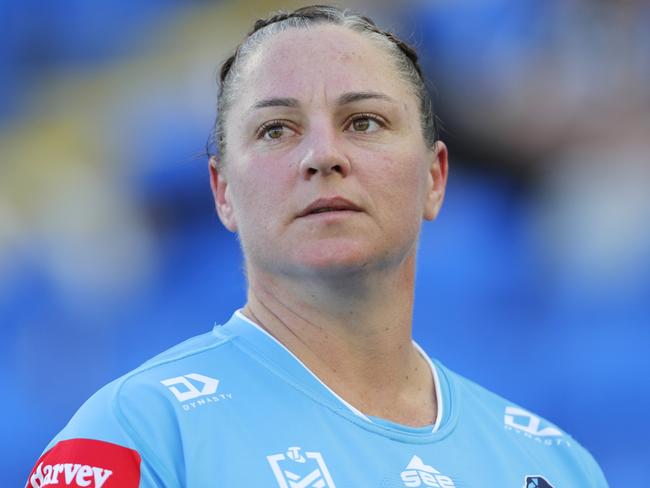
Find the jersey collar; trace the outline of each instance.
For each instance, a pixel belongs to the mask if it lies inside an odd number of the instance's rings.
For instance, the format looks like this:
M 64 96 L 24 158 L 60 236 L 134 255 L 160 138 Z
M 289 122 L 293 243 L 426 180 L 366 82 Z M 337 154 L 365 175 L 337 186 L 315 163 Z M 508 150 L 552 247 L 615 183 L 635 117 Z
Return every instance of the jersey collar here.
M 434 380 L 437 403 L 437 417 L 433 426 L 421 428 L 413 428 L 382 419 L 368 416 L 346 401 L 333 391 L 296 356 L 278 340 L 238 310 L 225 325 L 214 329 L 216 333 L 228 335 L 234 339 L 236 344 L 246 352 L 254 356 L 289 382 L 317 400 L 367 428 L 386 430 L 411 436 L 425 437 L 442 435 L 450 423 L 452 388 L 444 369 L 437 361 L 432 361 L 418 344 L 414 342 L 416 348 L 428 363 Z

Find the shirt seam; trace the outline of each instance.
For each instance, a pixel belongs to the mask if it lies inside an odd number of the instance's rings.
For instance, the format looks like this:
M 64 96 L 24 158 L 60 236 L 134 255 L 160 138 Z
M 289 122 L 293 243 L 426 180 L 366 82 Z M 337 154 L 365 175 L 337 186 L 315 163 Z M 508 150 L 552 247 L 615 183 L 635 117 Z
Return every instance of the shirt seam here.
M 433 432 L 433 431 L 423 434 L 403 432 L 374 423 L 364 421 L 345 408 L 334 406 L 322 401 L 310 391 L 297 383 L 292 378 L 270 361 L 253 345 L 240 336 L 238 341 L 233 341 L 233 345 L 253 360 L 262 365 L 264 369 L 279 377 L 286 383 L 308 397 L 313 401 L 325 407 L 337 415 L 367 431 L 392 440 L 410 444 L 429 444 L 439 442 L 450 435 L 455 430 L 455 424 L 450 424 L 447 430 Z
M 134 443 L 136 450 L 140 452 L 142 459 L 146 459 L 148 464 L 152 467 L 157 475 L 162 475 L 169 479 L 175 479 L 177 483 L 180 487 L 179 481 L 176 476 L 172 476 L 170 471 L 166 468 L 164 464 L 153 452 L 149 447 L 137 433 L 123 413 L 120 405 L 119 404 L 120 400 L 117 392 L 114 398 L 113 397 L 112 408 L 113 412 L 121 426 Z
M 314 378 L 352 413 L 356 416 L 364 420 L 373 426 L 392 433 L 396 433 L 400 435 L 413 436 L 419 438 L 438 433 L 443 420 L 444 403 L 441 399 L 442 393 L 441 381 L 439 367 L 424 351 L 413 339 L 412 342 L 418 352 L 425 360 L 429 366 L 433 377 L 436 399 L 438 403 L 438 407 L 434 424 L 431 430 L 425 433 L 417 433 L 401 432 L 395 429 L 374 422 L 365 414 L 350 404 L 342 398 L 328 386 L 316 375 L 291 351 L 275 337 L 244 315 L 241 310 L 237 310 L 234 315 L 240 319 L 253 326 L 258 331 L 262 333 L 288 353 Z M 280 374 L 275 367 L 273 371 L 287 382 L 291 384 L 298 389 L 320 404 L 327 406 L 338 413 L 347 412 L 342 408 L 338 408 L 328 405 L 321 401 L 304 388 L 296 383 L 285 374 Z M 252 343 L 242 336 L 237 336 L 252 347 L 259 355 L 264 356 Z M 451 402 L 451 398 L 445 401 Z M 448 418 L 448 423 L 452 420 Z M 449 432 L 453 431 L 452 427 Z M 364 426 L 365 424 L 358 424 Z
M 175 356 L 163 360 L 155 361 L 151 364 L 145 363 L 141 366 L 123 377 L 117 386 L 112 401 L 112 409 L 114 414 L 122 427 L 131 438 L 137 450 L 142 452 L 142 457 L 154 468 L 170 479 L 175 479 L 180 487 L 180 481 L 176 476 L 172 476 L 170 471 L 166 468 L 164 463 L 160 459 L 148 446 L 134 428 L 122 410 L 121 404 L 121 392 L 126 382 L 142 373 L 146 372 L 157 367 L 190 357 L 221 346 L 231 341 L 233 337 L 227 337 L 216 343 L 204 346 L 199 349 L 183 353 L 179 353 Z

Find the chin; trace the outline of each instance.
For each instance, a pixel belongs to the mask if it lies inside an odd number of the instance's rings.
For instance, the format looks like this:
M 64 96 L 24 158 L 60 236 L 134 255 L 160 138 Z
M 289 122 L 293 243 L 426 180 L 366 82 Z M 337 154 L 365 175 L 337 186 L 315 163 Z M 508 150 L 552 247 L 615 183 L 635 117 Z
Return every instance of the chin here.
M 369 256 L 343 255 L 339 255 L 333 256 L 307 256 L 298 261 L 300 267 L 308 271 L 327 274 L 332 273 L 336 274 L 350 272 L 357 272 L 367 267 L 370 261 Z
M 292 245 L 290 249 L 279 247 L 272 249 L 266 248 L 263 253 L 256 254 L 260 259 L 254 260 L 261 269 L 265 269 L 270 273 L 298 279 L 346 279 L 361 278 L 365 275 L 376 272 L 384 272 L 404 265 L 406 257 L 414 252 L 414 243 L 401 243 L 402 245 L 388 249 L 384 247 L 378 247 L 376 242 L 370 242 L 358 239 L 334 238 L 301 243 Z
M 374 259 L 367 247 L 358 242 L 350 242 L 346 240 L 333 239 L 324 242 L 302 243 L 303 245 L 293 247 L 290 253 L 282 263 L 278 260 L 274 263 L 280 266 L 291 275 L 314 276 L 320 275 L 327 276 L 334 276 L 360 272 Z
M 380 252 L 376 249 L 372 250 L 356 248 L 348 246 L 340 250 L 333 246 L 326 249 L 315 250 L 297 255 L 295 261 L 296 267 L 303 276 L 321 277 L 326 279 L 337 278 L 344 279 L 386 269 L 403 260 L 386 252 Z

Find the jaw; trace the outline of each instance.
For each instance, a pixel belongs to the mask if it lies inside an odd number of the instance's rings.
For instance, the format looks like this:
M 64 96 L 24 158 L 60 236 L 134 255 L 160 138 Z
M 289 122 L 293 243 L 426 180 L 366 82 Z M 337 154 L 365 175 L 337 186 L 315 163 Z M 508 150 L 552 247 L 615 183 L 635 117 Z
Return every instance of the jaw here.
M 414 260 L 409 261 L 409 256 L 415 256 L 420 227 L 413 217 L 411 226 L 397 219 L 383 219 L 383 226 L 378 219 L 364 212 L 347 212 L 351 215 L 338 215 L 318 214 L 312 217 L 293 219 L 285 222 L 267 223 L 241 229 L 241 242 L 247 266 L 251 270 L 256 269 L 270 278 L 276 276 L 288 285 L 292 282 L 298 287 L 303 283 L 311 283 L 321 288 L 326 287 L 339 288 L 347 283 L 371 283 L 373 279 L 384 279 L 392 275 L 398 276 L 402 274 L 402 268 L 414 265 Z
M 383 278 L 394 273 L 400 274 L 402 267 L 413 265 L 416 248 L 416 242 L 405 243 L 398 247 L 393 246 L 389 248 L 383 246 L 370 236 L 360 239 L 358 234 L 349 237 L 339 235 L 313 239 L 304 239 L 291 242 L 297 242 L 284 252 L 276 249 L 277 254 L 248 259 L 249 265 L 261 270 L 266 274 L 274 275 L 299 284 L 309 282 L 327 287 L 339 288 L 346 284 L 360 284 Z
M 342 259 L 336 262 L 325 260 L 319 263 L 315 258 L 307 263 L 303 261 L 302 265 L 283 266 L 279 264 L 273 269 L 247 262 L 247 275 L 249 292 L 270 294 L 284 303 L 300 303 L 309 308 L 323 311 L 349 319 L 361 310 L 368 309 L 378 309 L 392 300 L 411 306 L 415 277 L 415 249 L 406 255 L 387 257 L 383 260 L 347 262 Z

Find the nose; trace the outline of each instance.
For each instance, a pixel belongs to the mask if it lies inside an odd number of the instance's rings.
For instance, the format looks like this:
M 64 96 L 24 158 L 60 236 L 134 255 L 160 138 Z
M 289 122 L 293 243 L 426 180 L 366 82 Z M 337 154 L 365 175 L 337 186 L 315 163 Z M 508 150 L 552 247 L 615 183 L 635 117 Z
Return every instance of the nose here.
M 306 152 L 300 163 L 300 173 L 305 179 L 309 179 L 317 175 L 324 176 L 329 176 L 335 174 L 345 177 L 349 174 L 351 167 L 349 159 L 345 154 L 341 146 L 342 141 L 337 140 L 336 135 L 333 130 L 323 129 L 314 132 L 306 139 Z

